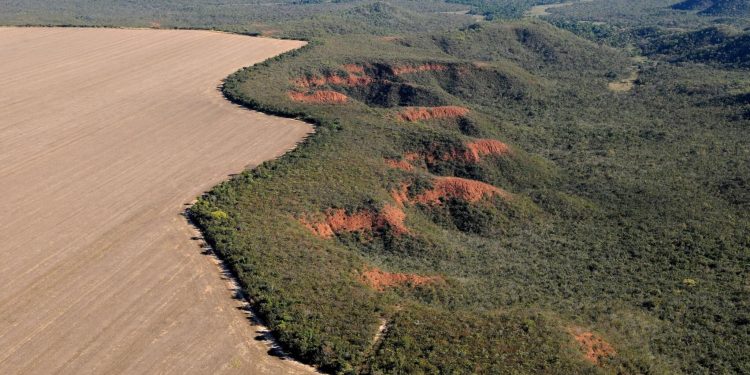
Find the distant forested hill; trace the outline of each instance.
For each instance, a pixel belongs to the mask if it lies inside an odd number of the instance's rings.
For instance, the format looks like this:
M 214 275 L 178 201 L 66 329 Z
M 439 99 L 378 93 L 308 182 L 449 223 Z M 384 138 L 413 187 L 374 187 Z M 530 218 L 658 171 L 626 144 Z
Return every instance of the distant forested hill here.
M 682 62 L 689 61 L 713 64 L 725 67 L 742 68 L 750 68 L 750 33 L 726 27 L 710 27 L 687 32 L 678 32 L 662 34 L 650 39 L 648 43 L 641 46 L 646 55 L 662 58 L 672 62 Z
M 697 11 L 701 14 L 716 16 L 746 16 L 750 15 L 750 0 L 686 0 L 672 6 L 673 9 L 684 10 Z

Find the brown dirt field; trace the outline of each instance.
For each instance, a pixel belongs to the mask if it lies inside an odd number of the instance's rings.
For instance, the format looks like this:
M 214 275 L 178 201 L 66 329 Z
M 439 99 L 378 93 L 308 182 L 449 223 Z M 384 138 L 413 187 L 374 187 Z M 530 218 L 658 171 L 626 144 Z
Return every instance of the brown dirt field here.
M 439 107 L 414 107 L 406 109 L 398 113 L 398 118 L 403 121 L 413 122 L 422 121 L 433 119 L 456 118 L 465 115 L 470 111 L 466 108 L 455 106 L 443 106 Z
M 454 198 L 473 203 L 477 202 L 487 197 L 497 196 L 509 198 L 510 194 L 503 190 L 491 185 L 478 181 L 455 177 L 436 177 L 433 181 L 433 188 L 424 192 L 418 196 L 414 197 L 415 202 L 426 204 L 439 204 L 441 198 Z
M 597 365 L 601 365 L 601 361 L 605 358 L 615 356 L 616 352 L 614 348 L 595 333 L 586 331 L 580 328 L 571 328 L 570 332 L 574 339 L 580 346 L 580 348 L 585 355 L 586 360 Z
M 423 65 L 411 66 L 396 66 L 392 68 L 393 74 L 396 75 L 400 75 L 414 73 L 422 72 L 439 71 L 444 71 L 448 69 L 448 67 L 444 65 L 440 64 L 421 64 Z
M 330 91 L 324 90 L 322 91 L 317 91 L 309 94 L 305 93 L 295 92 L 289 92 L 288 94 L 291 99 L 295 101 L 306 103 L 333 104 L 340 104 L 348 102 L 348 98 L 346 95 L 339 93 L 335 91 Z
M 2 238 L 0 275 L 0 374 L 138 374 L 305 373 L 313 370 L 296 362 L 267 355 L 268 344 L 253 339 L 264 328 L 250 323 L 241 308 L 243 303 L 232 299 L 232 287 L 210 256 L 204 256 L 195 232 L 181 215 L 185 207 L 198 195 L 234 173 L 285 153 L 313 130 L 308 124 L 247 111 L 226 101 L 216 88 L 222 79 L 235 70 L 301 46 L 301 42 L 256 38 L 206 31 L 45 28 L 0 28 L 0 220 Z
M 395 273 L 391 273 L 375 268 L 364 271 L 362 277 L 362 281 L 367 285 L 379 291 L 384 291 L 386 288 L 400 286 L 411 286 L 413 287 L 437 283 L 443 281 L 442 277 L 438 276 L 426 276 L 414 274 Z

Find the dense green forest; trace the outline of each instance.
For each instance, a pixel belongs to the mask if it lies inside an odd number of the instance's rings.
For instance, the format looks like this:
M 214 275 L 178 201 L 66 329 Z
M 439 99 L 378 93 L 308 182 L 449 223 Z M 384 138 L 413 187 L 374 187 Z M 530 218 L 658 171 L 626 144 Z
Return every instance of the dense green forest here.
M 701 14 L 710 15 L 726 15 L 741 14 L 745 16 L 750 15 L 750 2 L 743 0 L 685 0 L 672 6 L 673 9 L 682 10 L 697 11 Z
M 449 3 L 405 1 L 279 4 L 289 15 L 265 17 L 265 11 L 231 12 L 233 18 L 205 20 L 182 7 L 189 2 L 134 3 L 126 11 L 104 10 L 92 24 L 144 25 L 159 11 L 173 14 L 174 27 L 211 27 L 310 40 L 308 46 L 228 76 L 222 88 L 227 99 L 256 110 L 315 123 L 317 132 L 289 154 L 241 174 L 205 194 L 188 212 L 218 254 L 226 260 L 256 309 L 289 354 L 331 373 L 536 373 L 702 374 L 750 372 L 750 87 L 747 17 L 742 11 L 713 16 L 701 10 L 718 2 L 704 2 L 696 9 L 673 9 L 677 1 L 599 0 L 552 9 L 546 18 L 524 18 L 522 14 L 538 1 L 458 1 Z M 3 11 L 0 22 L 36 24 L 69 22 L 44 18 L 44 6 L 21 0 L 13 9 L 33 9 L 22 23 Z M 85 23 L 86 1 L 70 1 L 76 23 Z

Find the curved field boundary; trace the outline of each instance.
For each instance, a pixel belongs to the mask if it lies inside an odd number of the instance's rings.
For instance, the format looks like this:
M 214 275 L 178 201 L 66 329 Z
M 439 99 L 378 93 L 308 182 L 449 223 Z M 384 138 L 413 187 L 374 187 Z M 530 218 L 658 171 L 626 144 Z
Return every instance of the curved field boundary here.
M 310 124 L 249 111 L 225 100 L 217 88 L 223 78 L 238 69 L 302 46 L 303 42 L 257 38 L 208 31 L 56 28 L 0 28 L 0 212 L 0 257 L 0 374 L 44 373 L 83 374 L 142 373 L 308 373 L 312 368 L 268 355 L 269 345 L 260 340 L 266 329 L 248 324 L 244 301 L 231 298 L 235 286 L 202 251 L 198 236 L 182 215 L 184 208 L 198 195 L 237 172 L 283 154 L 312 132 Z

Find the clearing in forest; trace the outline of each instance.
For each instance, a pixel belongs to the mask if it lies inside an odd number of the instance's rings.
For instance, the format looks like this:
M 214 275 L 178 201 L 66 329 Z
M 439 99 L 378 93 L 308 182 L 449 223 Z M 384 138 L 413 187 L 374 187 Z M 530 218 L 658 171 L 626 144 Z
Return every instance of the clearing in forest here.
M 548 16 L 552 14 L 546 11 L 550 9 L 559 8 L 570 6 L 579 3 L 586 3 L 594 1 L 592 0 L 582 0 L 578 1 L 572 1 L 560 3 L 547 4 L 534 6 L 524 13 L 524 16 L 529 17 L 537 17 Z

